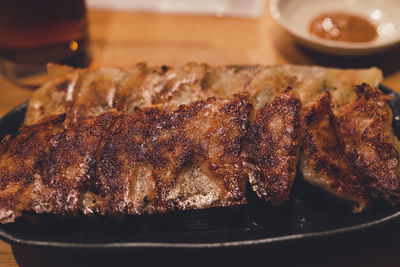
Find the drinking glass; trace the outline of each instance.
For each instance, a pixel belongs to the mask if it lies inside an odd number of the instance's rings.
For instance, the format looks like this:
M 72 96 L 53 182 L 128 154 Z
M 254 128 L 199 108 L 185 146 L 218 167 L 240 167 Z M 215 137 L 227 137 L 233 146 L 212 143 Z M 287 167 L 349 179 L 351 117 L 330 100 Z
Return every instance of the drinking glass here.
M 86 6 L 85 0 L 0 0 L 0 70 L 5 77 L 23 86 L 34 88 L 41 84 L 44 80 L 46 75 L 46 64 L 49 62 L 64 64 L 76 67 L 85 67 L 90 63 L 89 43 L 87 27 Z

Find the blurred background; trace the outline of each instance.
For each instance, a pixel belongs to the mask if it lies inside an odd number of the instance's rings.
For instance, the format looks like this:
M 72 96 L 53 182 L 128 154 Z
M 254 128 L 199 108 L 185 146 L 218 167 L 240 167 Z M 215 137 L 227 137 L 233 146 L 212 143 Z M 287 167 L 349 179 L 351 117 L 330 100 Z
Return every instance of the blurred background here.
M 377 66 L 384 70 L 386 86 L 398 88 L 400 56 L 398 46 L 386 52 L 370 56 L 356 57 L 344 57 L 330 56 L 309 50 L 297 44 L 292 38 L 272 17 L 269 11 L 270 0 L 207 0 L 203 1 L 189 0 L 110 0 L 80 0 L 62 1 L 40 0 L 36 1 L 22 0 L 18 1 L 0 0 L 0 12 L 4 13 L 0 18 L 0 55 L 2 59 L 1 93 L 0 98 L 1 114 L 29 98 L 31 91 L 20 89 L 32 85 L 34 89 L 43 79 L 25 81 L 23 76 L 38 71 L 42 72 L 47 61 L 58 62 L 78 67 L 104 67 L 115 66 L 128 67 L 140 62 L 146 62 L 150 65 L 159 65 L 163 64 L 177 66 L 191 61 L 207 63 L 211 65 L 238 64 L 301 64 L 348 68 Z M 27 69 L 18 69 L 20 61 L 31 64 Z

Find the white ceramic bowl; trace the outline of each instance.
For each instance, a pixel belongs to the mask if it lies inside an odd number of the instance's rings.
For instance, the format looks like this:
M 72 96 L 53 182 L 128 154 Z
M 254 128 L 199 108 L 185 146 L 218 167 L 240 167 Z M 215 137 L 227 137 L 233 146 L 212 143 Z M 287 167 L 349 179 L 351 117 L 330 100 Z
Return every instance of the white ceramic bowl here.
M 394 46 L 400 42 L 400 0 L 270 0 L 270 11 L 274 19 L 293 36 L 299 42 L 313 49 L 330 54 L 351 56 L 371 54 L 385 50 Z M 331 12 L 343 12 L 350 13 L 367 18 L 377 28 L 378 36 L 375 40 L 369 42 L 359 43 L 342 42 L 323 39 L 311 34 L 308 29 L 310 21 L 320 14 Z

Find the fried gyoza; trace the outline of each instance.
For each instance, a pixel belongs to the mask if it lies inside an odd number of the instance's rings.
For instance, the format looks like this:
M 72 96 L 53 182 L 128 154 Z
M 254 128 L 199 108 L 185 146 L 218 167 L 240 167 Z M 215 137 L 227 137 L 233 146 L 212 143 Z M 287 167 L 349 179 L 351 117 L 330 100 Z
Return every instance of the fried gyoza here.
M 98 148 L 101 143 L 109 134 L 114 121 L 119 114 L 116 112 L 108 112 L 96 117 L 89 118 L 81 121 L 65 130 L 59 132 L 51 138 L 48 146 L 44 147 L 45 153 L 39 161 L 35 171 L 35 180 L 32 195 L 31 209 L 37 213 L 50 213 L 62 215 L 68 215 L 77 214 L 79 210 L 79 203 L 81 196 L 81 191 L 84 190 L 85 185 L 91 178 L 90 176 L 96 164 L 96 155 Z
M 16 138 L 10 140 L 10 136 L 6 137 L 1 143 L 0 168 L 0 218 L 1 222 L 12 222 L 17 217 L 21 215 L 21 211 L 30 208 L 35 177 L 35 171 L 40 158 L 45 155 L 45 150 L 49 145 L 49 140 L 56 134 L 62 130 L 62 122 L 66 116 L 60 115 L 59 116 L 51 117 L 47 120 L 41 123 L 35 124 L 31 126 L 24 127 Z
M 351 161 L 354 167 L 361 173 L 363 183 L 366 187 L 373 198 L 383 199 L 395 205 L 400 201 L 400 175 L 399 152 L 400 147 L 399 142 L 394 135 L 392 127 L 392 113 L 390 108 L 386 102 L 386 98 L 378 88 L 365 84 L 356 87 L 357 98 L 352 102 L 341 108 L 339 118 L 340 121 L 339 134 L 344 144 L 344 150 L 347 156 Z
M 272 103 L 257 111 L 256 117 L 248 133 L 247 138 L 246 158 L 252 166 L 249 176 L 249 180 L 253 189 L 259 197 L 276 204 L 286 201 L 289 197 L 296 172 L 296 167 L 298 160 L 300 129 L 299 125 L 300 101 L 294 94 L 290 88 L 274 99 Z
M 79 210 L 86 214 L 104 214 L 115 215 L 138 214 L 220 206 L 238 205 L 246 202 L 245 190 L 246 176 L 240 155 L 242 141 L 247 131 L 252 104 L 243 96 L 238 96 L 233 99 L 222 100 L 213 98 L 193 103 L 170 112 L 154 108 L 136 109 L 131 116 L 112 111 L 71 124 L 63 131 L 61 126 L 63 119 L 51 120 L 25 127 L 20 135 L 10 141 L 3 141 L 0 169 L 2 188 L 0 196 L 0 222 L 10 222 L 20 215 L 23 210 L 32 210 L 38 213 L 50 213 L 62 215 L 76 215 Z
M 337 122 L 331 109 L 331 97 L 329 93 L 325 93 L 316 103 L 305 108 L 302 115 L 301 125 L 302 133 L 302 154 L 299 168 L 305 180 L 312 184 L 322 188 L 327 191 L 340 198 L 354 203 L 353 208 L 353 212 L 360 212 L 368 205 L 368 196 L 365 189 L 361 183 L 359 174 L 346 157 L 344 152 L 344 148 L 338 136 Z
M 247 180 L 259 197 L 276 204 L 286 201 L 289 197 L 301 151 L 300 169 L 306 181 L 352 203 L 354 212 L 359 212 L 376 199 L 383 199 L 393 204 L 399 203 L 399 146 L 390 124 L 392 116 L 383 96 L 376 87 L 382 79 L 382 73 L 374 68 L 362 70 L 345 70 L 299 66 L 231 66 L 211 67 L 205 64 L 190 63 L 180 68 L 151 67 L 141 63 L 128 70 L 116 68 L 83 70 L 51 65 L 51 80 L 34 92 L 27 111 L 24 131 L 16 139 L 3 141 L 0 173 L 3 179 L 4 199 L 0 199 L 3 221 L 11 221 L 23 210 L 73 216 L 81 211 L 85 214 L 108 214 L 117 216 L 241 204 L 246 202 L 245 185 Z M 53 130 L 39 134 L 32 134 L 32 138 L 46 138 L 43 146 L 30 152 L 24 150 L 32 162 L 15 168 L 15 173 L 23 173 L 22 178 L 12 178 L 12 162 L 23 159 L 9 148 L 29 141 L 30 136 L 23 133 L 41 125 L 50 125 Z M 66 119 L 51 123 L 49 116 L 65 113 Z M 25 181 L 25 176 L 30 186 L 8 185 L 11 180 Z M 367 82 L 371 87 L 364 85 L 354 90 L 355 86 Z M 14 193 L 10 198 L 7 189 Z
M 34 93 L 30 101 L 24 124 L 29 125 L 42 119 L 49 115 L 67 113 L 67 121 L 75 121 L 90 116 L 97 115 L 114 107 L 119 111 L 129 114 L 137 107 L 144 107 L 156 105 L 169 109 L 174 109 L 183 104 L 188 104 L 194 101 L 205 100 L 210 97 L 228 98 L 246 91 L 256 110 L 263 108 L 265 104 L 269 104 L 277 95 L 288 87 L 292 87 L 304 105 L 312 104 L 318 99 L 320 95 L 328 91 L 331 93 L 334 112 L 340 107 L 348 103 L 356 97 L 353 87 L 362 83 L 366 83 L 376 87 L 382 79 L 382 74 L 377 68 L 365 69 L 344 70 L 309 66 L 297 66 L 293 65 L 271 66 L 254 65 L 246 66 L 210 66 L 206 64 L 191 63 L 179 68 L 174 68 L 165 66 L 157 67 L 149 67 L 143 63 L 139 63 L 126 71 L 115 68 L 88 70 L 73 69 L 62 66 L 51 65 L 49 69 L 52 78 Z
M 67 115 L 67 126 L 69 121 L 75 122 L 87 116 L 98 115 L 114 107 L 125 114 L 132 114 L 136 107 L 157 106 L 166 109 L 175 109 L 182 104 L 186 104 L 211 97 L 229 98 L 238 93 L 245 92 L 253 103 L 256 120 L 252 129 L 253 135 L 259 138 L 260 144 L 250 146 L 257 158 L 249 159 L 253 161 L 253 174 L 251 179 L 253 187 L 264 199 L 279 203 L 287 199 L 295 173 L 295 164 L 299 143 L 297 139 L 299 129 L 293 119 L 299 118 L 298 111 L 280 114 L 273 112 L 274 107 L 270 106 L 272 100 L 288 87 L 292 87 L 292 94 L 296 94 L 303 104 L 314 103 L 319 96 L 327 91 L 331 92 L 334 111 L 352 100 L 356 96 L 352 89 L 354 85 L 363 82 L 367 82 L 377 86 L 382 76 L 379 70 L 373 68 L 364 70 L 344 70 L 315 67 L 293 66 L 288 65 L 271 67 L 259 65 L 247 66 L 223 66 L 211 67 L 205 64 L 190 63 L 180 68 L 173 68 L 165 66 L 157 67 L 148 67 L 145 63 L 140 63 L 126 71 L 115 68 L 79 71 L 79 80 L 74 88 L 73 101 L 66 103 L 65 111 Z M 25 122 L 28 124 L 45 117 L 46 113 L 40 113 L 42 117 L 36 116 L 34 111 L 41 110 L 41 100 L 45 106 L 48 99 L 41 97 L 47 94 L 51 96 L 61 81 L 55 80 L 53 86 L 45 85 L 35 93 L 31 101 Z M 287 127 L 294 127 L 293 136 L 289 137 L 284 129 L 278 129 L 272 125 L 273 131 L 266 131 L 262 128 L 267 124 L 262 120 L 270 120 L 274 124 L 274 119 L 268 116 L 279 116 L 284 119 Z M 288 140 L 287 144 L 276 145 L 267 140 L 271 139 L 276 140 Z M 67 78 L 78 71 L 69 69 L 66 74 Z M 271 186 L 275 188 L 275 193 L 270 192 Z M 286 99 L 279 104 L 284 107 Z M 69 88 L 73 87 L 71 82 Z
M 84 203 L 92 203 L 88 199 L 95 200 L 95 204 L 83 207 L 85 213 L 115 214 L 113 215 L 153 213 L 176 209 L 180 210 L 241 204 L 246 202 L 245 189 L 246 176 L 242 168 L 242 161 L 240 157 L 241 143 L 248 128 L 251 105 L 246 98 L 239 97 L 232 100 L 221 100 L 209 99 L 205 101 L 195 102 L 187 106 L 182 106 L 175 112 L 163 114 L 160 110 L 151 108 L 137 111 L 132 116 L 122 115 L 114 124 L 111 134 L 105 141 L 97 162 L 95 179 L 93 183 L 95 189 L 86 193 Z

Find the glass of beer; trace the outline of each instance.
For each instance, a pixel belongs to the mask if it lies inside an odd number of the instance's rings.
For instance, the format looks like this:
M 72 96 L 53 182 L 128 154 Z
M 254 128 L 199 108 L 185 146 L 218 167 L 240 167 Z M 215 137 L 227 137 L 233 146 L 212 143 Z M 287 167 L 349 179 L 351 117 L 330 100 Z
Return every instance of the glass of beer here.
M 87 27 L 86 8 L 85 0 L 0 0 L 0 69 L 3 76 L 23 86 L 34 88 L 40 85 L 44 80 L 47 72 L 46 68 L 46 64 L 50 62 L 69 65 L 76 67 L 87 67 L 90 62 L 89 43 Z

